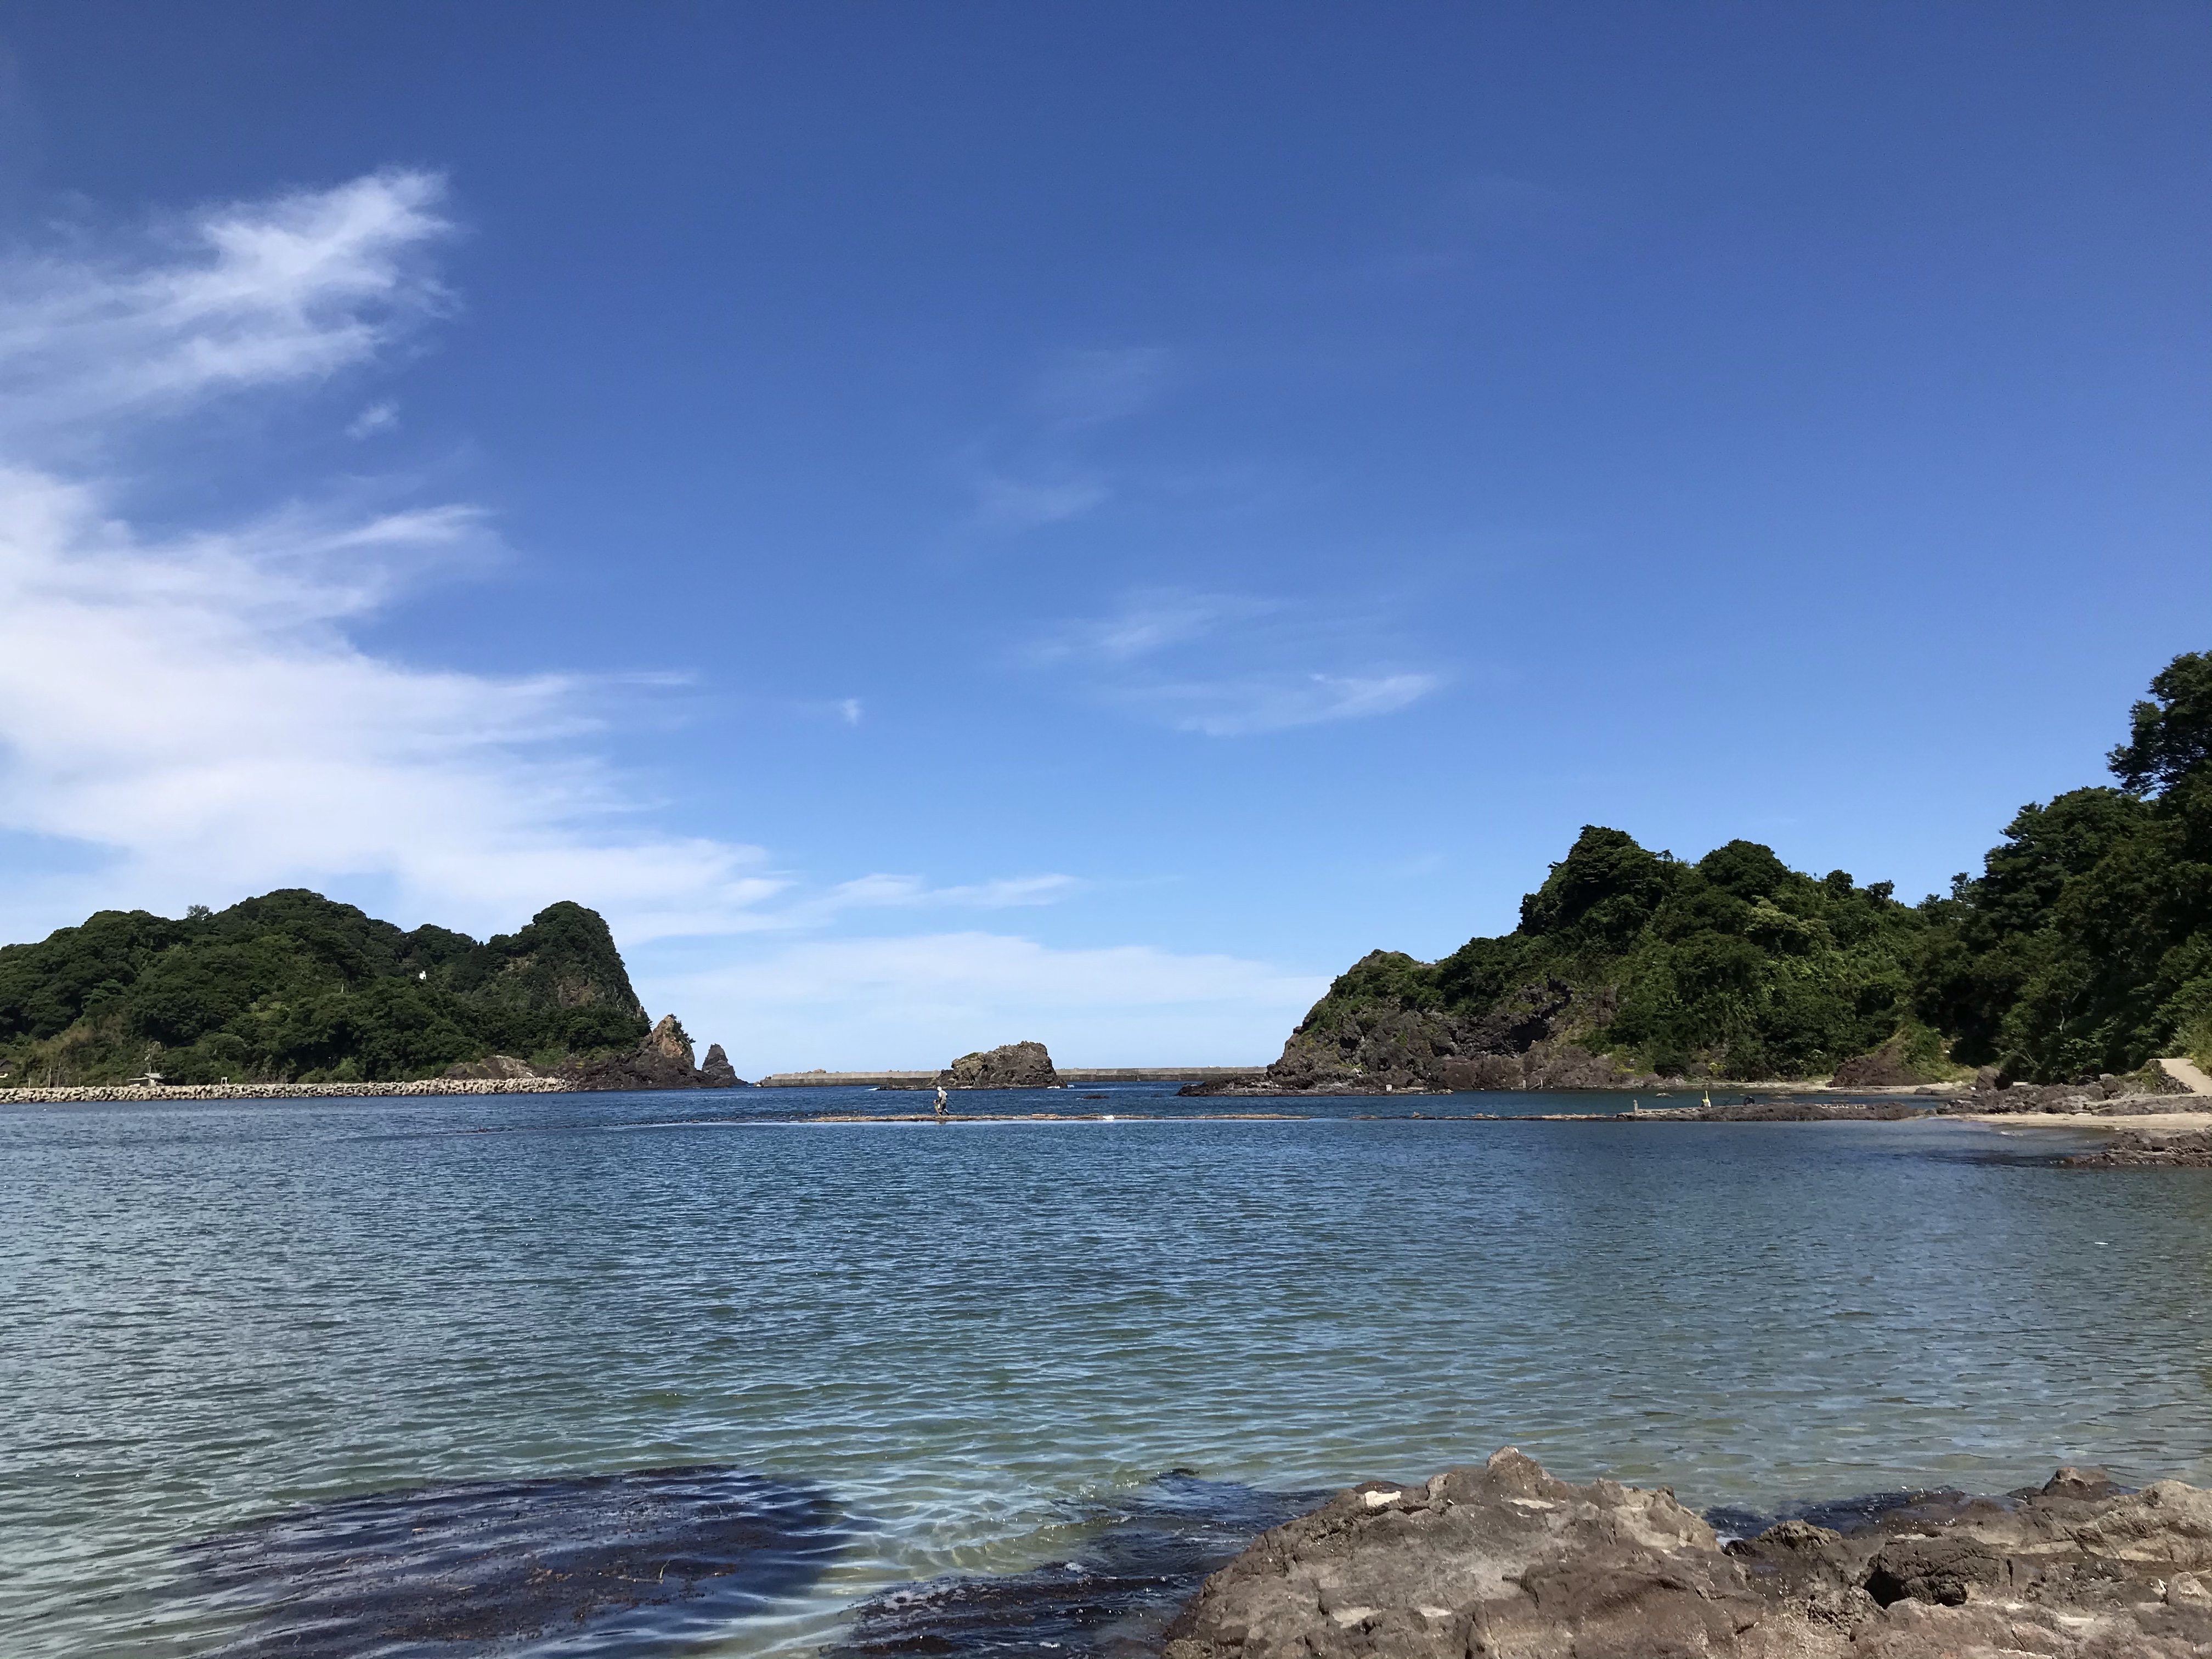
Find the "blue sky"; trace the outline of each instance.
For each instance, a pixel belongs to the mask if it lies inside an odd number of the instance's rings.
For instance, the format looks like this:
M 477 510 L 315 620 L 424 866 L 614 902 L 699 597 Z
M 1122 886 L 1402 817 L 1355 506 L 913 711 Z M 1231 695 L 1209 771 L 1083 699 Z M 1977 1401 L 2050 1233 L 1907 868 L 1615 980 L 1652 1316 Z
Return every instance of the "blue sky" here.
M 11 623 L 0 677 L 0 933 L 28 939 L 106 905 L 175 910 L 308 884 L 396 919 L 499 932 L 562 896 L 608 913 L 653 1012 L 672 1008 L 746 1070 L 938 1062 L 969 1047 L 1035 1036 L 1073 1063 L 1265 1059 L 1332 973 L 1377 945 L 1431 957 L 1498 930 L 1585 822 L 1692 857 L 1738 835 L 1916 896 L 1974 864 L 2019 804 L 2099 778 L 2130 699 L 2173 653 L 2212 646 L 2208 306 L 2212 17 L 2200 5 L 1049 5 L 113 4 L 0 5 L 0 606 Z

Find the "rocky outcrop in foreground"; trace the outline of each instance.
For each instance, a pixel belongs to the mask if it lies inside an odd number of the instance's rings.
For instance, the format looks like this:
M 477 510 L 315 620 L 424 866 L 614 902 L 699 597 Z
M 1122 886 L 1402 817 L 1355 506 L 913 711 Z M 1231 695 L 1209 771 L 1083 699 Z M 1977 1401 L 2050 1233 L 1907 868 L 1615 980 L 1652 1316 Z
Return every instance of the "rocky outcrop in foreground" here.
M 1163 1659 L 1997 1659 L 2033 1653 L 2057 1659 L 2212 1659 L 2212 1492 L 2170 1480 L 2123 1494 L 2095 1470 L 2062 1469 L 2048 1485 L 1996 1501 L 1932 1493 L 1844 1534 L 1791 1520 L 1723 1549 L 1711 1527 L 1666 1492 L 1638 1490 L 1608 1480 L 1571 1486 L 1509 1448 L 1480 1468 L 1458 1468 L 1413 1487 L 1370 1481 L 1268 1533 L 1208 1581 L 1172 1626 Z
M 694 1043 L 673 1014 L 664 1016 L 632 1054 L 602 1060 L 572 1062 L 561 1072 L 568 1086 L 580 1091 L 683 1089 L 740 1086 L 744 1081 L 738 1078 L 719 1044 L 710 1047 L 704 1065 L 694 1064 Z

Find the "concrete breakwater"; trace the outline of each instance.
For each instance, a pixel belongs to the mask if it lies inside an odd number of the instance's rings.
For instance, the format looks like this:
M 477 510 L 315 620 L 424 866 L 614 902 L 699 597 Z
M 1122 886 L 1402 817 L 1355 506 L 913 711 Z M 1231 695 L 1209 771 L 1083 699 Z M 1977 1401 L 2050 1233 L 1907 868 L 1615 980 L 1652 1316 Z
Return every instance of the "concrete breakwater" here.
M 268 1100 L 309 1097 L 483 1095 L 518 1092 L 568 1092 L 575 1085 L 559 1078 L 517 1078 L 514 1079 L 438 1079 L 381 1083 L 145 1085 L 72 1087 L 21 1087 L 0 1090 L 0 1103 L 77 1103 L 172 1100 Z
M 1062 1084 L 1080 1085 L 1115 1082 L 1198 1082 L 1261 1076 L 1265 1066 L 1127 1067 L 1111 1068 L 1054 1067 Z M 831 1073 L 819 1069 L 807 1072 L 775 1074 L 760 1079 L 757 1086 L 781 1088 L 820 1086 L 911 1088 L 933 1088 L 943 1073 L 937 1070 Z

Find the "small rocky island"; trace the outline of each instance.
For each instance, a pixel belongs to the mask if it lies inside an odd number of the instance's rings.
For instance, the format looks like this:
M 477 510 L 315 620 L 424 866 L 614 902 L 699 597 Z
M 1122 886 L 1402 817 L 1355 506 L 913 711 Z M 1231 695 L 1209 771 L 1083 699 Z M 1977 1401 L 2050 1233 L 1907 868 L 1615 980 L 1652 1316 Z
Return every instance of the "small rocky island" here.
M 1605 1480 L 1572 1486 L 1510 1447 L 1479 1468 L 1457 1468 L 1415 1486 L 1370 1480 L 1268 1533 L 1210 1579 L 1170 1628 L 1163 1659 L 1997 1659 L 2033 1654 L 2060 1659 L 2203 1659 L 2212 1653 L 2212 1492 L 2170 1480 L 2127 1492 L 2095 1469 L 2062 1468 L 2047 1484 L 1991 1500 L 1949 1491 L 1912 1494 L 1843 1531 L 1791 1518 L 1724 1546 L 1711 1525 L 1665 1490 L 1641 1490 Z
M 1045 1044 L 1033 1040 L 1024 1040 L 961 1055 L 933 1077 L 883 1083 L 874 1086 L 888 1090 L 930 1091 L 941 1087 L 948 1091 L 1050 1088 L 1062 1085 Z

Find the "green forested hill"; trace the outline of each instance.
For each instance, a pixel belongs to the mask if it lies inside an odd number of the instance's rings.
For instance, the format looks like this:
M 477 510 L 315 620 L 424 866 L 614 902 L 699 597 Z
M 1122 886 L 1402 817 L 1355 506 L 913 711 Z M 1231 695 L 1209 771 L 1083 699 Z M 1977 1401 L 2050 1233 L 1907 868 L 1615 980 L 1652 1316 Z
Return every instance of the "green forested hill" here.
M 179 921 L 136 912 L 101 912 L 39 943 L 0 947 L 0 1062 L 13 1084 L 116 1083 L 150 1066 L 174 1082 L 395 1080 L 436 1074 L 455 1061 L 500 1052 L 546 1062 L 635 1046 L 647 1025 L 606 923 L 595 912 L 568 902 L 549 906 L 518 933 L 483 942 L 432 925 L 407 932 L 306 890 L 281 890 L 215 913 L 198 908 Z
M 1280 1080 L 1304 1085 L 1367 1077 L 1400 1086 L 1575 1086 L 1604 1083 L 1611 1072 L 1763 1078 L 1812 1076 L 1903 1034 L 1925 1063 L 1940 1060 L 1940 1042 L 1912 1024 L 1913 969 L 1929 926 L 1923 914 L 1892 898 L 1887 883 L 1863 887 L 1840 870 L 1820 879 L 1788 870 L 1767 847 L 1737 840 L 1692 864 L 1644 848 L 1621 830 L 1589 826 L 1522 908 L 1522 926 L 1502 938 L 1476 938 L 1436 963 L 1377 951 L 1339 978 L 1293 1036 L 1276 1068 Z
M 2150 698 L 2133 705 L 2129 738 L 2108 758 L 2118 787 L 2087 787 L 2021 809 L 1977 878 L 1958 877 L 1951 897 L 1929 902 L 1929 944 L 1918 966 L 1916 996 L 1923 1018 L 1954 1037 L 1954 1056 L 1969 1063 L 1996 1062 L 2020 1077 L 2054 1082 L 2130 1070 L 2154 1054 L 2185 1053 L 2212 1062 L 2212 652 L 2179 656 L 2152 681 Z
M 2084 788 L 2020 811 L 1978 876 L 1960 875 L 1949 895 L 1907 907 L 1884 881 L 1862 886 L 1841 870 L 1819 878 L 1789 870 L 1767 847 L 1736 840 L 1691 864 L 1644 848 L 1621 830 L 1589 826 L 1522 906 L 1519 927 L 1501 938 L 1477 938 L 1436 963 L 1376 951 L 1340 977 L 1293 1034 L 1271 1073 L 1289 1086 L 1349 1082 L 1492 1086 L 1590 1084 L 1638 1073 L 1753 1079 L 1816 1077 L 1881 1049 L 1891 1071 L 1931 1079 L 1990 1063 L 2022 1079 L 2053 1081 L 2133 1071 L 2160 1053 L 2212 1056 L 2212 653 L 2176 658 L 2132 711 L 2130 736 L 2110 757 L 2118 786 Z

